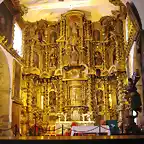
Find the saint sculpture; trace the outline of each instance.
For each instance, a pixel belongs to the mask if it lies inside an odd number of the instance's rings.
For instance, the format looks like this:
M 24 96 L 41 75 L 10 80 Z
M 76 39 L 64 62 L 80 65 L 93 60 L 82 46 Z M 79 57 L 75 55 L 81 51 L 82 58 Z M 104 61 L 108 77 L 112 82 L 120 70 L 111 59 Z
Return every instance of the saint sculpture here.
M 142 104 L 141 102 L 140 95 L 137 91 L 136 84 L 140 78 L 140 76 L 138 74 L 138 69 L 137 72 L 134 73 L 131 79 L 130 77 L 128 80 L 128 86 L 127 90 L 129 97 L 131 106 L 132 112 L 134 111 L 136 112 L 136 116 L 130 116 L 132 115 L 128 116 L 128 126 L 126 128 L 126 133 L 131 134 L 139 134 L 141 131 L 139 127 L 138 127 L 134 121 L 134 119 L 138 116 L 138 112 L 141 112 L 141 108 Z

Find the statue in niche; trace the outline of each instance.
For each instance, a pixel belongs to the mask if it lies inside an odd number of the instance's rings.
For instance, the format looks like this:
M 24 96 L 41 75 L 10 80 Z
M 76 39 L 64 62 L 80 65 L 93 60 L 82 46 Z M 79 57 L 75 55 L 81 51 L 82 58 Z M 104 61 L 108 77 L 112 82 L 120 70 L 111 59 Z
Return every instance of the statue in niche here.
M 71 98 L 71 105 L 76 106 L 80 104 L 81 102 L 81 95 L 80 88 L 74 87 L 71 89 L 71 94 L 70 92 Z
M 56 43 L 57 37 L 57 33 L 54 31 L 52 31 L 50 35 L 50 43 Z
M 79 53 L 76 47 L 77 46 L 73 46 L 71 47 L 70 60 L 70 64 L 73 65 L 78 65 L 79 61 Z
M 96 41 L 100 41 L 100 31 L 96 29 L 96 30 L 93 31 L 93 40 Z
M 50 67 L 55 67 L 56 65 L 56 60 L 55 51 L 53 47 L 50 53 Z
M 136 112 L 137 114 L 138 117 L 138 112 L 141 112 L 142 107 L 141 109 L 142 102 L 141 101 L 140 95 L 137 91 L 136 84 L 139 80 L 140 78 L 138 70 L 135 72 L 134 71 L 132 78 L 129 78 L 128 81 L 128 85 L 127 89 L 128 95 L 129 96 L 132 110 Z
M 95 64 L 96 65 L 102 65 L 103 61 L 101 54 L 98 50 L 97 52 L 96 50 L 94 58 Z
M 68 72 L 70 78 L 79 78 L 79 71 L 76 69 L 72 69 L 72 70 Z
M 105 51 L 105 61 L 106 63 L 105 64 L 107 69 L 111 68 L 110 67 L 110 60 L 109 49 L 108 47 Z
M 55 91 L 51 91 L 49 94 L 49 104 L 51 107 L 51 108 L 52 113 L 55 109 L 56 103 L 56 92 Z
M 103 91 L 102 90 L 98 90 L 96 91 L 96 95 L 98 102 L 97 100 L 98 104 L 100 104 L 102 103 L 103 95 Z
M 70 27 L 70 36 L 69 41 L 70 45 L 75 46 L 77 44 L 79 36 L 79 27 L 77 23 L 75 22 L 71 22 Z
M 106 17 L 102 17 L 100 21 L 102 26 L 103 26 L 104 30 L 104 41 L 109 41 L 111 36 L 111 32 L 115 31 L 114 30 L 114 18 L 110 16 L 104 16 Z
M 32 53 L 34 54 L 33 59 L 33 66 L 39 68 L 39 56 L 36 52 Z
M 41 28 L 40 31 L 38 33 L 38 38 L 39 42 L 44 42 L 45 36 L 44 37 L 44 32 Z
M 70 26 L 70 35 L 72 35 L 78 37 L 79 35 L 79 27 L 77 23 L 76 22 L 72 22 Z
M 74 110 L 72 114 L 72 120 L 77 121 L 81 120 L 80 119 L 80 115 L 78 110 Z
M 51 89 L 56 89 L 54 82 L 51 82 Z

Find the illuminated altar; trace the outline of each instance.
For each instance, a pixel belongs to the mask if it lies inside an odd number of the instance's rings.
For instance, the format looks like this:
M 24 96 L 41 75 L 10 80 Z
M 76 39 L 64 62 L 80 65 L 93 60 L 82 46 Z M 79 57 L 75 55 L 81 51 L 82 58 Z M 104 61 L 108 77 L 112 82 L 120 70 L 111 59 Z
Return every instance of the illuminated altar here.
M 50 22 L 45 20 L 41 20 L 33 23 L 25 22 L 25 26 L 23 38 L 24 44 L 24 52 L 23 52 L 25 63 L 22 75 L 22 88 L 21 88 L 23 103 L 23 107 L 21 115 L 21 127 L 26 129 L 34 124 L 33 115 L 35 112 L 37 115 L 37 124 L 45 127 L 48 125 L 53 127 L 57 124 L 64 124 L 68 123 L 69 127 L 73 121 L 77 121 L 81 125 L 85 124 L 90 125 L 98 124 L 100 119 L 106 120 L 115 119 L 122 121 L 123 117 L 123 109 L 127 107 L 124 101 L 125 94 L 123 89 L 126 79 L 125 60 L 129 52 L 124 46 L 124 34 L 123 27 L 126 16 L 126 12 L 124 8 L 123 11 L 113 11 L 113 16 L 104 16 L 97 22 L 93 22 L 89 19 L 89 15 L 86 11 L 73 10 L 61 15 L 61 19 L 56 22 Z M 121 7 L 126 7 L 122 4 Z

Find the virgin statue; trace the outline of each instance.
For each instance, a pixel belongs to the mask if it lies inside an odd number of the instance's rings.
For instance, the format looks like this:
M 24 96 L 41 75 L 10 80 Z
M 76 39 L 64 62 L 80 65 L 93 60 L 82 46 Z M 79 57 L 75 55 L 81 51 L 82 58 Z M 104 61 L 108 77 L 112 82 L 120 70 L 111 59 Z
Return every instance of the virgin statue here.
M 79 53 L 75 46 L 72 46 L 72 48 L 70 56 L 70 61 L 71 65 L 77 65 L 79 62 Z
M 69 38 L 70 45 L 76 45 L 78 40 L 79 34 L 79 28 L 77 24 L 78 23 L 73 22 L 70 27 L 70 40 Z

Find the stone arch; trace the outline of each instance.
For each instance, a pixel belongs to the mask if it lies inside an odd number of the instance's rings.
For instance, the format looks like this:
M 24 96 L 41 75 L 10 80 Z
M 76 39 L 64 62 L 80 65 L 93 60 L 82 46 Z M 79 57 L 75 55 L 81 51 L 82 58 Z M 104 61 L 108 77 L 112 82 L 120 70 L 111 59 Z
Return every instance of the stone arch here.
M 10 110 L 9 112 L 10 108 L 10 75 L 9 66 L 6 55 L 5 54 L 2 49 L 1 47 L 0 49 L 0 129 L 5 129 L 9 128 L 11 124 L 9 123 L 10 119 Z M 5 134 L 6 136 L 10 135 L 9 131 L 4 131 L 0 132 L 0 134 L 4 136 Z

